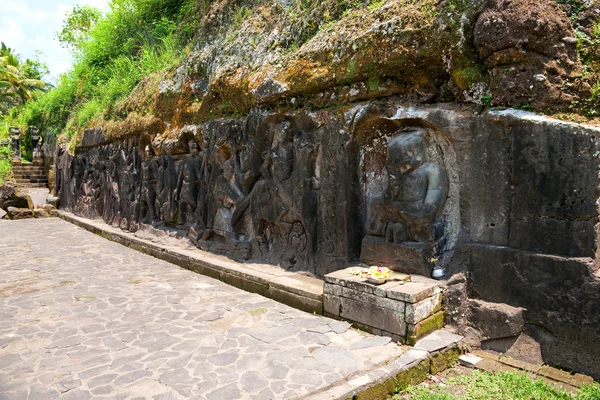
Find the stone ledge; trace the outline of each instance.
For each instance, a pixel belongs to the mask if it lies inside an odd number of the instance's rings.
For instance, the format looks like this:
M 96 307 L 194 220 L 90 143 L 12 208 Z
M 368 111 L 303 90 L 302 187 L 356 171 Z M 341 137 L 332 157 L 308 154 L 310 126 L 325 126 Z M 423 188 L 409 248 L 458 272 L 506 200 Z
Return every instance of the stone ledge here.
M 594 378 L 578 373 L 574 374 L 545 365 L 541 365 L 533 364 L 509 357 L 505 355 L 500 355 L 481 350 L 476 350 L 471 353 L 463 355 L 459 359 L 459 363 L 470 368 L 474 368 L 492 372 L 498 370 L 511 372 L 518 370 L 540 377 L 549 383 L 557 385 L 574 392 L 575 388 L 579 388 L 583 385 L 594 383 Z
M 459 356 L 466 351 L 462 341 L 462 337 L 446 331 L 439 331 L 418 342 L 414 349 L 410 350 L 397 359 L 384 365 L 380 365 L 368 373 L 349 377 L 344 381 L 333 385 L 318 392 L 299 398 L 303 400 L 343 400 L 347 399 L 368 400 L 380 400 L 412 385 L 418 384 L 426 380 L 431 373 L 438 373 L 454 364 Z M 437 351 L 416 350 L 422 341 L 436 342 Z M 420 347 L 428 347 L 426 344 Z
M 187 250 L 158 244 L 136 237 L 131 234 L 110 226 L 101 221 L 92 221 L 61 210 L 59 214 L 60 218 L 107 239 L 200 274 L 208 276 L 244 290 L 262 295 L 298 309 L 319 314 L 323 314 L 323 281 L 319 279 L 300 275 L 296 276 L 280 274 L 276 275 L 254 269 L 228 259 L 198 250 Z

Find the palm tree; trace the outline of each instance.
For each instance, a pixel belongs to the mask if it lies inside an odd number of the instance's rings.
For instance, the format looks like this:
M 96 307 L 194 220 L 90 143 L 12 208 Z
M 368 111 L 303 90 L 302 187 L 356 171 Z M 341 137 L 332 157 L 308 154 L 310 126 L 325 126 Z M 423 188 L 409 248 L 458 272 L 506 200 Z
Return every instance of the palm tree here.
M 26 102 L 32 100 L 47 87 L 46 83 L 35 77 L 30 76 L 25 69 L 26 63 L 21 63 L 16 55 L 3 43 L 1 43 L 0 50 L 0 114 L 4 113 L 9 109 L 13 107 L 22 105 Z

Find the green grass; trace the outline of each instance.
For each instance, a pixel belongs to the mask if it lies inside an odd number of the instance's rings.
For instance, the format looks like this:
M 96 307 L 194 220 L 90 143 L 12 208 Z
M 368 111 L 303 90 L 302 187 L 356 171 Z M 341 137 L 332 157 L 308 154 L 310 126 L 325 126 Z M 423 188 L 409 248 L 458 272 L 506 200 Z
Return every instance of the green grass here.
M 411 400 L 521 400 L 525 399 L 538 400 L 600 400 L 600 384 L 585 385 L 577 395 L 573 395 L 562 389 L 558 389 L 550 386 L 541 380 L 535 380 L 521 373 L 491 373 L 475 370 L 473 373 L 456 378 L 449 378 L 445 387 L 436 385 L 431 387 L 415 386 L 406 390 L 404 394 L 409 394 Z M 397 394 L 394 399 L 401 398 Z

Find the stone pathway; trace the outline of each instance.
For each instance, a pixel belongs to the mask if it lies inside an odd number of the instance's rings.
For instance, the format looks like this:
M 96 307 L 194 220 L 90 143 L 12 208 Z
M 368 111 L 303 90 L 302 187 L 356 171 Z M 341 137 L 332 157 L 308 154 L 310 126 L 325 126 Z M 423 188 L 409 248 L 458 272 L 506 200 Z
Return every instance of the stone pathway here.
M 306 395 L 334 384 L 361 376 L 378 365 L 397 359 L 405 349 L 384 339 L 349 329 L 349 324 L 302 312 L 258 295 L 245 292 L 103 239 L 59 219 L 0 221 L 0 399 L 228 399 L 288 399 Z

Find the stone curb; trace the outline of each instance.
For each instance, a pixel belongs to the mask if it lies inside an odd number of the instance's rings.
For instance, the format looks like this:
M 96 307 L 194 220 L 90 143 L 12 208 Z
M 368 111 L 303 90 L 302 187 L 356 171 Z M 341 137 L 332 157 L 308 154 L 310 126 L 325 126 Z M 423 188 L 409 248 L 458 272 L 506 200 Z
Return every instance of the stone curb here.
M 213 255 L 200 250 L 187 250 L 168 247 L 135 237 L 129 233 L 120 230 L 107 225 L 103 222 L 89 220 L 59 209 L 59 217 L 64 220 L 109 240 L 176 265 L 180 267 L 221 281 L 246 291 L 256 293 L 300 310 L 323 315 L 323 280 L 306 276 L 278 276 L 247 268 L 242 264 Z
M 379 400 L 405 389 L 409 386 L 418 384 L 426 380 L 432 374 L 436 374 L 450 367 L 455 364 L 459 356 L 467 351 L 463 343 L 463 337 L 444 330 L 436 332 L 417 342 L 414 348 L 410 350 L 394 361 L 377 367 L 369 372 L 354 376 L 334 385 L 303 397 L 298 400 L 343 400 L 347 399 L 360 400 Z M 423 348 L 435 348 L 436 350 L 428 351 Z
M 579 373 L 574 374 L 545 365 L 537 365 L 515 359 L 505 355 L 492 354 L 483 350 L 476 350 L 471 353 L 463 355 L 458 360 L 461 365 L 471 368 L 481 369 L 490 372 L 494 372 L 494 370 L 519 370 L 531 374 L 540 378 L 544 378 L 552 382 L 567 385 L 565 388 L 570 389 L 579 388 L 584 385 L 594 383 L 593 378 Z

